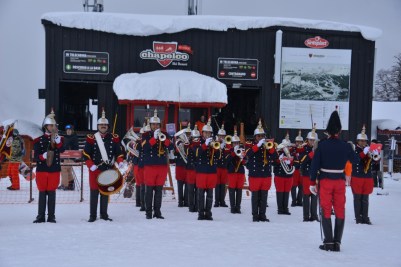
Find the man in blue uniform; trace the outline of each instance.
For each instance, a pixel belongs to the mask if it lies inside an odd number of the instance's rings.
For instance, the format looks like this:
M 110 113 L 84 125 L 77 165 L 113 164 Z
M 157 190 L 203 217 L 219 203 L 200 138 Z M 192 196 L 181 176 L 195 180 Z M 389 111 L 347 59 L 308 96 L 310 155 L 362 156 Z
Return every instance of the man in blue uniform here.
M 326 140 L 320 142 L 318 147 L 315 152 L 312 163 L 310 173 L 310 192 L 315 195 L 319 192 L 319 200 L 321 205 L 322 219 L 322 225 L 324 236 L 324 243 L 318 248 L 328 251 L 340 251 L 340 246 L 344 227 L 345 211 L 345 193 L 346 193 L 344 169 L 348 159 L 352 164 L 356 164 L 360 161 L 356 156 L 350 144 L 338 138 L 341 131 L 341 123 L 337 110 L 331 114 L 326 130 L 329 136 Z M 334 208 L 335 216 L 334 237 L 332 227 L 331 216 L 332 208 Z M 318 180 L 319 181 L 318 190 L 316 186 Z

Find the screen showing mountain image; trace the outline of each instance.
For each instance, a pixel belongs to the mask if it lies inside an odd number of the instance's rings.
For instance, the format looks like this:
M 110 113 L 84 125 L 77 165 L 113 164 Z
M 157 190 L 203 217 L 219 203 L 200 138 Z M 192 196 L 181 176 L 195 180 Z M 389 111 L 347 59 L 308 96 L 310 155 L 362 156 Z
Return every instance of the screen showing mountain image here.
M 326 129 L 327 123 L 332 112 L 337 108 L 339 112 L 343 127 L 343 130 L 348 130 L 348 120 L 350 85 L 351 50 L 327 49 L 293 48 L 282 48 L 281 80 L 280 103 L 280 128 L 310 129 L 313 121 L 316 125 L 316 129 Z

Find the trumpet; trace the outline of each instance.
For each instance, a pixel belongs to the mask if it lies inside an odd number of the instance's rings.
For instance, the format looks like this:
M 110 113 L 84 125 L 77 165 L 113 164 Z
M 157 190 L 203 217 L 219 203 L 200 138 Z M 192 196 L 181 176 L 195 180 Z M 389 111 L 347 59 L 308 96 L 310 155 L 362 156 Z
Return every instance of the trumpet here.
M 213 148 L 217 150 L 218 149 L 220 149 L 220 143 L 217 141 L 211 141 L 209 145 Z
M 242 159 L 243 157 L 242 153 L 246 150 L 242 147 L 237 147 L 239 148 L 235 148 L 234 151 L 236 155 L 237 156 Z
M 232 136 L 231 135 L 227 135 L 224 139 L 226 144 L 231 144 L 232 142 Z
M 161 132 L 159 132 L 158 135 L 158 139 L 162 142 L 166 140 L 166 135 Z
M 272 141 L 267 141 L 263 143 L 263 147 L 264 145 L 265 149 L 269 149 L 268 150 L 272 148 L 273 148 L 274 144 L 274 142 Z

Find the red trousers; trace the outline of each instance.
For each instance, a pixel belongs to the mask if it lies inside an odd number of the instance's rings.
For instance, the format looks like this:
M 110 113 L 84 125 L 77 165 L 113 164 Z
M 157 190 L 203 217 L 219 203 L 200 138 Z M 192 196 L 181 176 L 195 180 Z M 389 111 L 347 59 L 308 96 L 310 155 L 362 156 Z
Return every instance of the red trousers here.
M 37 172 L 36 175 L 36 183 L 39 191 L 41 192 L 48 191 L 52 191 L 56 190 L 60 182 L 60 172 Z
M 243 189 L 245 180 L 245 174 L 243 173 L 228 173 L 228 187 L 232 189 Z
M 187 184 L 196 184 L 196 176 L 197 174 L 195 170 L 187 170 L 186 173 L 187 177 L 186 175 L 186 180 Z
M 274 182 L 276 188 L 276 192 L 290 192 L 293 184 L 292 178 L 288 178 L 276 176 L 275 175 Z
M 308 197 L 311 193 L 309 189 L 310 185 L 310 177 L 308 176 L 301 176 L 302 183 L 303 189 L 303 193 L 304 195 L 308 195 Z
M 182 181 L 185 182 L 186 180 L 186 168 L 183 166 L 176 166 L 175 171 L 176 180 L 178 181 Z
M 345 218 L 345 211 L 346 193 L 345 180 L 339 179 L 340 180 L 323 179 L 319 181 L 319 191 L 320 203 L 322 210 L 323 216 L 330 219 L 331 215 L 332 206 L 335 212 L 336 218 L 343 219 Z
M 137 167 L 137 173 L 135 174 L 136 180 L 136 185 L 139 186 L 144 184 L 144 168 L 142 167 L 134 166 L 134 170 L 135 172 L 135 167 Z
M 302 182 L 300 173 L 299 169 L 296 169 L 293 174 L 293 182 L 292 186 L 297 186 L 302 185 Z
M 204 189 L 211 189 L 215 188 L 217 179 L 216 174 L 217 173 L 197 173 L 196 178 L 196 184 L 197 188 Z
M 20 162 L 9 162 L 7 171 L 7 175 L 10 177 L 12 185 L 10 186 L 14 189 L 20 190 L 19 170 Z
M 249 180 L 249 190 L 252 192 L 263 190 L 266 191 L 270 190 L 271 186 L 272 178 L 270 177 L 264 177 L 266 178 L 258 177 L 251 177 L 250 175 Z
M 97 169 L 94 171 L 89 171 L 89 185 L 91 190 L 96 190 L 100 189 L 98 187 L 97 178 L 101 172 L 101 171 Z
M 217 168 L 217 179 L 216 183 L 219 184 L 227 184 L 228 176 L 228 172 L 226 168 Z
M 168 169 L 167 171 L 168 166 L 166 165 L 150 165 L 144 167 L 144 184 L 147 186 L 163 186 L 166 180 Z
M 351 179 L 351 187 L 353 194 L 359 194 L 368 195 L 372 193 L 373 191 L 374 186 L 374 182 L 373 178 L 361 178 L 352 176 Z

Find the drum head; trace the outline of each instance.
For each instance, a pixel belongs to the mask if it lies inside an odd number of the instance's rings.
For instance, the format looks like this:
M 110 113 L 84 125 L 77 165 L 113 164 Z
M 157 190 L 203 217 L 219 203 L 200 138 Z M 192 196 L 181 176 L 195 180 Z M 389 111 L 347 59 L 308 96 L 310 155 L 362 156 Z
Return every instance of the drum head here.
M 112 169 L 111 170 L 107 170 L 102 172 L 98 177 L 97 180 L 100 185 L 109 185 L 114 183 L 115 181 L 119 179 L 119 175 L 117 171 Z

